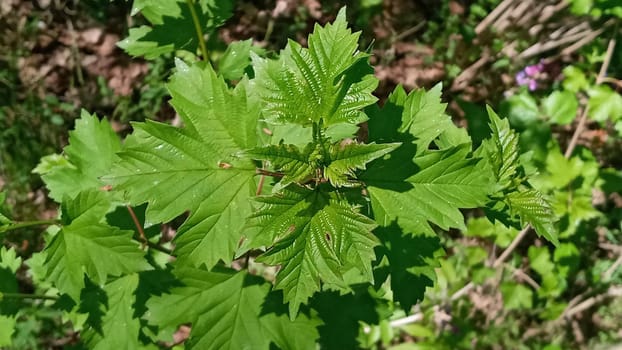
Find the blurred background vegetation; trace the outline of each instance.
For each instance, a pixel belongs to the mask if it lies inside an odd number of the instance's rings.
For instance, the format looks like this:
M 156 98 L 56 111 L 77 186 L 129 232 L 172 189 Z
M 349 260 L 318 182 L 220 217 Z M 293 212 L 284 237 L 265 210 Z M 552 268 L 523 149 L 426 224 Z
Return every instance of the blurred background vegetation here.
M 484 105 L 489 104 L 502 113 L 521 134 L 522 151 L 528 154 L 531 171 L 539 174 L 533 184 L 551 197 L 559 221 L 561 244 L 556 250 L 531 232 L 524 233 L 488 223 L 476 212 L 469 213 L 466 232 L 441 233 L 448 257 L 437 269 L 438 281 L 410 316 L 387 303 L 376 307 L 386 318 L 378 325 L 362 325 L 356 347 L 375 349 L 622 349 L 622 127 L 622 46 L 619 28 L 622 6 L 617 0 L 361 0 L 346 1 L 280 0 L 236 1 L 233 16 L 208 40 L 211 61 L 218 62 L 230 42 L 251 39 L 257 50 L 268 53 L 284 46 L 288 38 L 304 43 L 315 22 L 324 23 L 333 19 L 340 7 L 347 5 L 350 24 L 362 32 L 362 47 L 369 47 L 380 83 L 377 94 L 382 102 L 398 83 L 409 89 L 429 88 L 442 81 L 448 112 L 457 124 L 468 128 L 476 144 L 489 133 Z M 2 0 L 0 4 L 0 191 L 4 190 L 15 220 L 47 219 L 57 216 L 55 207 L 48 199 L 38 175 L 32 172 L 42 157 L 62 150 L 81 108 L 110 119 L 120 136 L 130 132 L 129 122 L 150 119 L 176 122 L 164 84 L 173 68 L 172 54 L 148 60 L 131 58 L 116 45 L 133 28 L 145 22 L 140 16 L 131 16 L 132 2 L 87 0 Z M 10 349 L 61 349 L 76 344 L 78 335 L 58 313 L 34 303 L 20 316 Z M 41 231 L 31 229 L 12 232 L 4 237 L 3 245 L 18 252 L 13 262 L 41 249 Z M 26 273 L 20 275 L 20 290 L 31 292 L 36 288 Z M 497 256 L 514 241 L 518 244 L 506 261 Z M 3 254 L 0 264 L 11 259 Z

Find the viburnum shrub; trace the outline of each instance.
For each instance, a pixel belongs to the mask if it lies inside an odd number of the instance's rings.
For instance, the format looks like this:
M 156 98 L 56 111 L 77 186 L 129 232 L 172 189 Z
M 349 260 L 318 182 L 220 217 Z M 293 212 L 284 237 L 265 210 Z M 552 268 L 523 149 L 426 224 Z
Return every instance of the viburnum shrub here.
M 315 27 L 305 48 L 292 40 L 274 59 L 252 53 L 246 76 L 228 82 L 206 61 L 187 62 L 177 59 L 175 71 L 168 84 L 172 104 L 182 121 L 179 127 L 153 121 L 132 124 L 133 130 L 122 142 L 106 120 L 83 112 L 62 155 L 46 157 L 36 170 L 41 173 L 51 198 L 60 203 L 60 219 L 47 230 L 45 249 L 29 259 L 30 273 L 39 290 L 60 298 L 53 306 L 62 309 L 89 349 L 152 349 L 169 341 L 180 325 L 192 325 L 186 347 L 197 349 L 312 349 L 316 347 L 342 349 L 355 347 L 361 324 L 378 324 L 386 315 L 382 306 L 392 302 L 408 313 L 434 282 L 434 270 L 443 254 L 436 230 L 465 229 L 462 208 L 483 208 L 488 217 L 516 227 L 531 225 L 546 239 L 556 242 L 551 209 L 540 193 L 530 187 L 518 150 L 518 135 L 490 109 L 490 137 L 475 149 L 467 132 L 452 123 L 440 99 L 441 87 L 407 92 L 399 85 L 381 107 L 372 93 L 378 84 L 369 61 L 369 54 L 358 49 L 359 33 L 350 32 L 343 8 L 333 23 Z M 172 251 L 163 246 L 160 226 L 181 216 L 185 219 L 174 235 Z M 3 215 L 4 231 L 20 226 Z

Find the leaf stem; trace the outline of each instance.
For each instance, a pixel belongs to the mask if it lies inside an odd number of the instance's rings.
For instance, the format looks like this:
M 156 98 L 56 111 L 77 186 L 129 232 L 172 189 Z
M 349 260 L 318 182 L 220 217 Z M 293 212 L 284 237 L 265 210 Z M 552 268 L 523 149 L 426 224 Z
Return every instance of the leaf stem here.
M 0 227 L 0 232 L 6 232 L 17 229 L 29 227 L 33 226 L 52 225 L 59 224 L 60 222 L 61 221 L 55 219 L 53 220 L 37 220 L 31 221 L 17 222 L 13 224 L 8 225 L 7 227 L 1 228 Z
M 133 209 L 130 205 L 126 206 L 135 226 L 136 227 L 139 234 L 139 240 L 144 244 L 142 245 L 147 245 L 148 241 L 145 235 L 145 233 L 142 225 L 138 219 Z
M 195 6 L 193 0 L 186 0 L 186 3 L 189 7 L 192 18 L 197 36 L 199 43 L 200 50 L 204 60 L 208 61 L 208 52 L 205 43 L 204 36 L 198 16 L 196 12 Z
M 37 294 L 14 293 L 13 293 L 0 293 L 0 297 L 2 298 L 21 299 L 31 299 L 50 300 L 56 300 L 60 299 L 56 296 Z
M 128 205 L 127 208 L 130 215 L 137 230 L 139 235 L 138 240 L 142 243 L 143 247 L 146 246 L 152 249 L 162 252 L 171 256 L 174 256 L 172 250 L 163 247 L 155 243 L 150 242 L 146 237 L 143 227 L 134 211 L 132 207 Z

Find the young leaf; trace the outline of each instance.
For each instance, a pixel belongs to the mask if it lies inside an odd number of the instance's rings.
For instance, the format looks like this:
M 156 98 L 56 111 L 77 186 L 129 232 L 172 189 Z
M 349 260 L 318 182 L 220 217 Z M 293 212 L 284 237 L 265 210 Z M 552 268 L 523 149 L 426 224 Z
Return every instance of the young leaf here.
M 34 171 L 40 174 L 49 191 L 49 196 L 59 203 L 64 196 L 75 197 L 79 192 L 90 189 L 97 189 L 105 185 L 99 178 L 108 173 L 116 157 L 115 153 L 121 149 L 120 140 L 106 119 L 99 120 L 96 115 L 91 115 L 83 109 L 80 118 L 76 121 L 75 130 L 69 133 L 69 145 L 64 148 L 64 157 L 55 159 L 45 156 Z
M 517 191 L 510 193 L 506 196 L 506 200 L 512 214 L 520 217 L 522 227 L 529 223 L 533 226 L 537 233 L 556 245 L 558 244 L 557 233 L 554 225 L 555 217 L 549 203 L 545 200 L 540 192 L 532 189 L 529 190 Z
M 409 148 L 403 146 L 395 151 L 391 159 L 373 162 L 361 177 L 366 184 L 370 196 L 375 220 L 384 227 L 397 219 L 397 223 L 406 232 L 414 234 L 423 233 L 435 234 L 428 221 L 444 229 L 454 228 L 465 229 L 464 220 L 459 208 L 473 208 L 485 204 L 492 189 L 489 177 L 485 176 L 479 160 L 466 158 L 469 150 L 465 145 L 438 151 L 430 151 L 426 154 L 417 157 L 412 161 L 406 161 Z
M 377 79 L 373 77 L 373 71 L 367 62 L 368 55 L 357 50 L 359 33 L 353 33 L 347 28 L 344 7 L 339 13 L 334 23 L 321 27 L 317 24 L 308 40 L 308 48 L 302 48 L 298 43 L 290 41 L 277 60 L 262 59 L 252 54 L 255 77 L 253 81 L 253 90 L 265 104 L 263 110 L 265 118 L 278 122 L 289 122 L 306 125 L 323 121 L 324 126 L 342 122 L 359 123 L 363 116 L 360 110 L 378 100 L 371 94 L 377 85 Z
M 497 183 L 503 188 L 509 187 L 515 177 L 517 170 L 520 165 L 518 149 L 519 138 L 515 131 L 510 128 L 509 123 L 507 119 L 500 119 L 498 115 L 487 105 L 487 110 L 490 120 L 490 126 L 492 133 L 490 139 L 482 141 L 482 147 L 487 154 L 487 157 L 492 167 Z
M 119 276 L 123 274 L 146 270 L 152 268 L 143 257 L 145 253 L 139 249 L 137 242 L 132 241 L 132 231 L 123 231 L 102 222 L 109 204 L 105 193 L 91 190 L 82 192 L 75 198 L 64 200 L 64 208 L 68 208 L 67 223 L 46 248 L 47 279 L 53 282 L 60 291 L 67 294 L 75 300 L 79 300 L 80 292 L 84 285 L 84 273 L 98 285 L 104 285 L 108 276 Z
M 339 143 L 331 145 L 329 150 L 330 158 L 330 163 L 325 169 L 325 175 L 329 180 L 333 186 L 337 187 L 342 186 L 346 186 L 351 183 L 349 178 L 355 178 L 354 170 L 359 169 L 364 170 L 367 163 L 368 163 L 389 153 L 398 147 L 401 143 L 381 144 L 359 144 L 355 143 L 345 144 Z
M 484 154 L 493 171 L 497 184 L 497 192 L 494 197 L 502 197 L 492 202 L 492 206 L 500 201 L 509 206 L 510 214 L 518 216 L 523 227 L 529 223 L 535 228 L 537 233 L 557 245 L 557 233 L 553 225 L 555 218 L 551 205 L 544 198 L 540 192 L 534 189 L 525 189 L 520 183 L 520 160 L 518 152 L 518 135 L 510 127 L 507 119 L 501 119 L 491 108 L 486 107 L 491 121 L 490 125 L 492 132 L 490 139 L 484 140 L 478 152 Z M 562 156 L 561 160 L 566 161 Z
M 318 161 L 322 159 L 318 149 L 319 145 L 315 143 L 309 143 L 301 152 L 297 146 L 284 144 L 263 146 L 242 152 L 240 155 L 258 160 L 264 160 L 269 161 L 272 168 L 277 171 L 284 173 L 280 182 L 283 187 L 293 182 L 301 184 L 312 178 L 319 166 Z
M 139 349 L 143 347 L 139 340 L 140 321 L 134 317 L 134 308 L 135 297 L 134 293 L 138 285 L 138 274 L 131 274 L 120 278 L 104 286 L 107 297 L 107 304 L 105 310 L 97 310 L 99 312 L 103 311 L 104 315 L 102 319 L 101 329 L 102 334 L 93 328 L 88 329 L 80 335 L 90 349 L 96 350 L 115 349 Z M 96 310 L 85 310 L 91 312 Z M 157 349 L 154 345 L 152 348 Z
M 197 34 L 189 3 L 197 14 L 198 25 L 204 30 L 208 32 L 213 30 L 219 26 L 232 15 L 233 2 L 227 1 L 205 0 L 190 1 L 180 0 L 135 0 L 132 10 L 133 16 L 140 11 L 153 27 L 145 26 L 129 29 L 129 37 L 118 43 L 119 46 L 132 56 L 143 56 L 147 59 L 153 59 L 163 54 L 183 49 L 195 53 L 199 45 Z
M 184 323 L 192 323 L 192 331 L 188 341 L 190 349 L 269 349 L 271 340 L 284 349 L 290 348 L 281 339 L 281 328 L 296 330 L 301 333 L 289 333 L 295 343 L 305 344 L 305 348 L 313 347 L 317 334 L 315 327 L 317 323 L 302 315 L 295 321 L 289 321 L 287 317 L 262 313 L 262 306 L 271 286 L 258 278 L 242 272 L 236 272 L 224 269 L 211 271 L 195 268 L 185 267 L 176 269 L 175 273 L 184 286 L 175 288 L 169 294 L 153 297 L 147 302 L 148 312 L 146 316 L 150 324 L 162 327 L 175 327 Z
M 251 217 L 251 224 L 260 228 L 252 241 L 254 246 L 270 245 L 275 241 L 274 245 L 257 260 L 272 265 L 282 265 L 277 275 L 275 288 L 284 290 L 284 301 L 289 302 L 290 316 L 295 317 L 301 304 L 306 302 L 313 293 L 319 290 L 321 280 L 345 287 L 343 273 L 353 267 L 358 269 L 368 282 L 372 280 L 371 262 L 375 257 L 373 249 L 379 242 L 371 233 L 376 225 L 373 221 L 358 212 L 348 204 L 331 197 L 331 193 L 291 185 L 278 194 L 272 196 L 258 197 L 256 200 L 264 205 Z
M 256 145 L 257 107 L 247 100 L 245 81 L 240 82 L 234 90 L 229 89 L 223 79 L 218 77 L 211 67 L 188 66 L 178 60 L 177 73 L 173 76 L 168 87 L 173 98 L 171 102 L 183 120 L 186 127 L 182 129 L 159 123 L 151 122 L 134 124 L 134 133 L 127 139 L 123 151 L 118 155 L 121 159 L 107 179 L 113 183 L 116 190 L 124 191 L 132 206 L 147 202 L 146 225 L 168 221 L 189 210 L 191 215 L 180 228 L 176 237 L 176 250 L 179 260 L 197 266 L 204 263 L 211 267 L 220 260 L 231 261 L 241 237 L 241 229 L 251 210 L 249 198 L 255 193 L 255 166 L 250 160 L 239 160 L 232 155 Z

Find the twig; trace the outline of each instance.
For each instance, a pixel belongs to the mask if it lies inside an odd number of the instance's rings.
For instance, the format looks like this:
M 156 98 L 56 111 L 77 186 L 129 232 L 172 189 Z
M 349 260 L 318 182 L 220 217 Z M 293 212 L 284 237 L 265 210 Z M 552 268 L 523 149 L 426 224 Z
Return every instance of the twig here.
M 584 105 L 583 111 L 580 118 L 576 128 L 572 136 L 565 153 L 564 154 L 565 158 L 570 158 L 577 144 L 578 140 L 580 136 L 583 131 L 587 118 L 588 112 L 588 107 Z M 616 42 L 615 35 L 609 42 L 605 57 L 598 75 L 596 79 L 596 84 L 600 84 L 602 83 L 608 69 L 615 48 Z
M 509 6 L 511 5 L 514 0 L 505 0 L 500 4 L 486 17 L 479 23 L 475 29 L 476 34 L 480 34 L 493 22 L 494 22 L 498 15 L 504 13 Z
M 567 308 L 562 314 L 558 320 L 563 319 L 568 319 L 576 314 L 588 309 L 596 304 L 601 302 L 611 297 L 618 297 L 622 296 L 622 286 L 611 286 L 607 291 L 603 293 L 589 298 L 571 308 Z
M 604 281 L 609 281 L 618 268 L 622 265 L 622 255 L 620 255 L 612 265 L 603 273 L 602 277 Z
M 540 285 L 534 280 L 526 273 L 522 270 L 521 269 L 517 269 L 506 264 L 508 266 L 513 270 L 515 276 L 520 278 L 526 282 L 536 290 L 540 289 Z
M 497 268 L 501 266 L 507 260 L 510 255 L 516 248 L 521 242 L 531 228 L 528 224 L 524 229 L 521 230 L 511 243 L 501 255 L 497 258 L 493 264 L 493 267 Z

